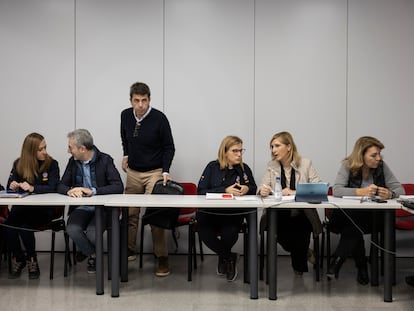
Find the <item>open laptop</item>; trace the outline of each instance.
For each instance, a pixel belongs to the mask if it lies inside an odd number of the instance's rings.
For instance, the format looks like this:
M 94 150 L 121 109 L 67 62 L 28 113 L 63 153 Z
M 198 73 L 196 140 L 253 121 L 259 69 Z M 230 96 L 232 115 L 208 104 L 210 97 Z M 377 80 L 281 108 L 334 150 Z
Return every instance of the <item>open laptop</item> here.
M 29 195 L 29 192 L 15 192 L 3 190 L 1 191 L 0 192 L 0 198 L 21 198 L 26 196 Z
M 329 187 L 329 183 L 324 183 L 299 183 L 297 186 L 295 200 L 297 202 L 319 203 L 328 201 L 328 195 L 327 197 Z

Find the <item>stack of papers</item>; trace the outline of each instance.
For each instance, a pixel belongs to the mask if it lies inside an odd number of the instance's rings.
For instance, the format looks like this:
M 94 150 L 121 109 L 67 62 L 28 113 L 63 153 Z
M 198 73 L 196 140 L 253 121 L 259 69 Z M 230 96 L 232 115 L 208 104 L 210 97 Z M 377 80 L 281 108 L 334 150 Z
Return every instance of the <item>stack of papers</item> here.
M 233 194 L 225 193 L 206 193 L 206 199 L 219 200 L 230 200 L 234 199 L 234 198 Z

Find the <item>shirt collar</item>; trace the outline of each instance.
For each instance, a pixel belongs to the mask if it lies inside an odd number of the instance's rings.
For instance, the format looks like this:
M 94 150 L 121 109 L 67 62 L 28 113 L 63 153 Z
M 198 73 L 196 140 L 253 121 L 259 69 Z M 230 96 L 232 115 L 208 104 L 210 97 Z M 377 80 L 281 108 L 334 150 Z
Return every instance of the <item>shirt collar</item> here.
M 135 111 L 133 108 L 133 113 L 135 118 L 137 122 L 141 122 L 150 112 L 152 108 L 150 105 L 147 111 L 142 117 L 143 118 L 138 118 L 136 115 Z

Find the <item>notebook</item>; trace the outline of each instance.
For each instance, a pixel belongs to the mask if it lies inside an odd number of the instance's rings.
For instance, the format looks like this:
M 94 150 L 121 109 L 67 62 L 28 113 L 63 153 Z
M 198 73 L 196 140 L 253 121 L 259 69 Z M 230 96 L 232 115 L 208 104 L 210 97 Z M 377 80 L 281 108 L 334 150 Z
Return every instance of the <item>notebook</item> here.
M 28 193 L 30 192 L 15 192 L 3 190 L 1 191 L 0 192 L 0 198 L 22 198 L 30 194 Z
M 329 183 L 299 183 L 297 186 L 295 200 L 297 202 L 319 203 L 329 201 L 327 196 L 329 187 Z

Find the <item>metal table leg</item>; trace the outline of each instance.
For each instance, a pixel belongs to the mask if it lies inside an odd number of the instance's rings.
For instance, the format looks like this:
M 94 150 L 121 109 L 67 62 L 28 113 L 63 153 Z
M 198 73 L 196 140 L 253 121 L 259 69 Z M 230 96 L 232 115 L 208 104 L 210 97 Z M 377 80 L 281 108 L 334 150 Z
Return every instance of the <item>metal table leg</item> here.
M 395 238 L 395 228 L 394 224 L 395 220 L 395 210 L 385 210 L 384 213 L 384 246 L 385 250 L 384 255 L 384 302 L 392 302 L 392 293 L 393 275 L 395 255 L 389 251 L 392 251 L 395 244 L 395 242 L 393 243 L 392 239 Z
M 120 269 L 119 271 L 120 265 L 120 230 L 119 217 L 120 213 L 119 212 L 119 208 L 115 207 L 116 208 L 112 208 L 112 237 L 111 235 L 112 243 L 112 262 L 111 275 L 112 273 L 111 282 L 111 297 L 119 297 L 119 275 Z
M 269 287 L 269 300 L 277 300 L 277 227 L 277 212 L 276 208 L 267 208 L 267 227 L 268 233 L 267 238 L 268 260 L 267 264 Z
M 96 295 L 104 295 L 104 276 L 103 253 L 103 206 L 95 206 L 95 224 L 96 228 L 95 234 L 96 246 L 95 244 L 96 258 Z
M 249 226 L 248 230 L 249 244 L 249 254 L 248 252 L 249 260 L 250 288 L 250 299 L 258 299 L 258 262 L 257 253 L 258 255 L 257 238 L 258 234 L 257 233 L 257 208 L 254 208 L 249 215 Z
M 120 264 L 121 278 L 121 282 L 128 282 L 128 245 L 127 247 L 128 239 L 128 208 L 122 208 L 122 213 L 120 239 Z

